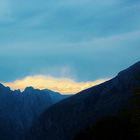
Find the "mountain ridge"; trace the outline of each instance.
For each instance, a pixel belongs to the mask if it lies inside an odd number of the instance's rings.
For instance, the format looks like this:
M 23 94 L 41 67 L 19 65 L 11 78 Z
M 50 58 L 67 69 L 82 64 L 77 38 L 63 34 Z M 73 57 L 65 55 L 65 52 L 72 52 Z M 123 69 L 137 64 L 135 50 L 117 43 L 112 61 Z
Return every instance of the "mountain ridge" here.
M 37 89 L 32 88 L 34 87 L 29 87 L 25 88 L 25 90 L 21 92 L 20 90 L 16 90 L 14 91 L 9 88 L 10 87 L 5 87 L 4 85 L 0 84 L 0 139 L 7 140 L 12 139 L 16 140 L 23 139 L 25 134 L 32 125 L 38 118 L 42 112 L 43 112 L 51 106 L 56 103 L 64 99 L 63 95 L 57 93 L 57 96 L 54 100 L 54 96 L 53 98 L 51 97 L 56 95 L 55 94 L 53 91 L 49 90 L 49 93 L 47 90 L 45 91 Z
M 117 115 L 125 109 L 125 110 L 131 108 L 131 104 L 130 101 L 132 97 L 133 99 L 135 88 L 140 87 L 140 81 L 138 77 L 140 76 L 140 62 L 138 62 L 127 69 L 120 72 L 117 76 L 110 80 L 106 82 L 101 84 L 82 91 L 74 96 L 64 100 L 59 103 L 56 104 L 49 109 L 41 115 L 40 119 L 38 121 L 32 128 L 29 135 L 29 138 L 33 140 L 40 140 L 38 139 L 47 140 L 45 139 L 52 140 L 73 140 L 75 135 L 80 131 L 87 127 L 90 123 L 95 123 L 96 120 L 103 117 L 110 115 L 116 116 Z

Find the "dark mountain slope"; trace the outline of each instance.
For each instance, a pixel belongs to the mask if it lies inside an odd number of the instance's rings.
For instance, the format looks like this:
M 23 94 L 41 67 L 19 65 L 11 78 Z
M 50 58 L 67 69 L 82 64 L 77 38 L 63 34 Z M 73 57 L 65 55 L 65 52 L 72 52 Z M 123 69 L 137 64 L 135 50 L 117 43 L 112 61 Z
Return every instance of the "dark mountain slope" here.
M 0 130 L 0 139 L 4 139 L 2 140 L 9 139 L 21 139 L 27 130 L 28 129 L 30 128 L 32 124 L 38 117 L 42 112 L 52 105 L 52 102 L 50 96 L 44 92 L 44 94 L 42 91 L 33 89 L 34 88 L 26 88 L 24 92 L 21 93 L 20 91 L 11 91 L 9 88 L 2 86 L 0 88 L 0 125 L 2 130 Z
M 109 116 L 98 119 L 95 123 L 91 124 L 85 129 L 81 131 L 76 135 L 74 140 L 99 140 L 103 139 L 112 140 L 140 140 L 140 87 L 137 87 L 134 91 L 134 95 L 130 100 L 131 108 L 122 111 L 122 112 L 115 116 Z
M 138 63 L 121 72 L 114 78 L 113 79 L 102 84 L 83 91 L 76 95 L 57 104 L 52 107 L 43 114 L 42 115 L 39 120 L 32 128 L 29 135 L 28 134 L 28 139 L 37 140 L 72 140 L 77 134 L 78 133 L 86 128 L 91 124 L 93 124 L 98 120 L 101 118 L 109 116 L 116 116 L 120 114 L 124 110 L 129 110 L 132 106 L 133 105 L 131 101 L 135 95 L 135 92 L 134 92 L 136 88 L 140 87 L 140 62 L 138 62 Z
M 53 92 L 54 91 L 49 91 L 45 90 L 45 91 L 32 88 L 33 87 L 27 87 L 23 92 L 17 91 L 13 91 L 9 89 L 11 88 L 5 87 L 1 84 L 0 85 L 0 139 L 4 140 L 8 140 L 12 139 L 15 140 L 24 139 L 24 136 L 27 131 L 29 131 L 29 128 L 32 126 L 33 122 L 37 121 L 38 118 L 42 112 L 43 112 L 50 107 L 50 106 L 63 99 L 61 94 L 57 93 L 57 97 L 56 96 L 55 101 L 50 95 L 54 93 L 54 97 L 56 93 Z

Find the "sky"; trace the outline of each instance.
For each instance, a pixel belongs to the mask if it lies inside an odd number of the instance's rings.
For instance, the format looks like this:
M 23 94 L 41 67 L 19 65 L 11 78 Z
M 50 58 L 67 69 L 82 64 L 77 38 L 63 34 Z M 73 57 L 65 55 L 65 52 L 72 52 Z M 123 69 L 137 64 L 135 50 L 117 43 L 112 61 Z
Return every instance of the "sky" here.
M 22 88 L 28 85 L 37 85 L 33 82 L 42 83 L 44 84 L 35 87 L 51 88 L 53 90 L 66 93 L 69 92 L 77 92 L 83 89 L 107 80 L 115 76 L 120 71 L 140 60 L 140 0 L 62 0 L 0 0 L 0 81 L 5 84 L 11 86 L 11 88 Z M 59 81 L 63 85 L 61 89 L 59 84 L 55 81 Z M 52 87 L 48 86 L 50 81 L 54 86 Z M 63 89 L 69 86 L 69 90 Z M 77 90 L 70 90 L 72 88 Z M 22 86 L 21 83 L 25 83 Z M 43 80 L 43 82 L 38 81 Z

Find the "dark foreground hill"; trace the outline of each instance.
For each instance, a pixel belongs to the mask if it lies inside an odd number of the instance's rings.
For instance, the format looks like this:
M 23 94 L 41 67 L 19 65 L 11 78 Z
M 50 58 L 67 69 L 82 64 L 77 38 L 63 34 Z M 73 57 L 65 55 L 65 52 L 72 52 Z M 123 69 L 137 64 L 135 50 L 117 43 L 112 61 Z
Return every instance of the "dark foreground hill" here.
M 90 140 L 107 139 L 114 140 L 135 139 L 139 139 L 140 129 L 140 61 L 132 66 L 125 70 L 121 72 L 114 78 L 104 83 L 81 92 L 78 94 L 68 99 L 66 99 L 55 105 L 42 114 L 38 121 L 32 126 L 32 128 L 28 134 L 26 139 L 31 140 Z
M 23 92 L 17 91 L 13 91 L 9 89 L 11 88 L 5 87 L 1 84 L 0 85 L 0 140 L 12 140 L 10 139 L 17 140 L 21 139 L 20 140 L 24 139 L 25 133 L 27 133 L 34 122 L 37 121 L 37 120 L 41 113 L 48 109 L 50 106 L 63 99 L 67 97 L 55 92 L 48 90 L 38 90 L 31 87 L 26 88 Z

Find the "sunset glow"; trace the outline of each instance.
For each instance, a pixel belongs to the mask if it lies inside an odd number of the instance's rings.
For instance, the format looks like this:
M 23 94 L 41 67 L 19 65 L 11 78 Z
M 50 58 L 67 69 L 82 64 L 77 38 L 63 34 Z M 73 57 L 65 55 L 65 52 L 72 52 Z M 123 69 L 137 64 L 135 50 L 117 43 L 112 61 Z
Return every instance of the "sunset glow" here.
M 44 76 L 40 75 L 38 76 L 29 76 L 22 79 L 7 83 L 4 83 L 4 85 L 8 86 L 13 89 L 20 89 L 22 90 L 29 86 L 31 86 L 38 89 L 48 89 L 65 94 L 72 94 L 77 93 L 83 90 L 88 88 L 99 84 L 106 81 L 105 79 L 95 80 L 97 81 L 81 82 L 77 82 L 74 80 L 66 78 L 57 78 L 49 76 Z

